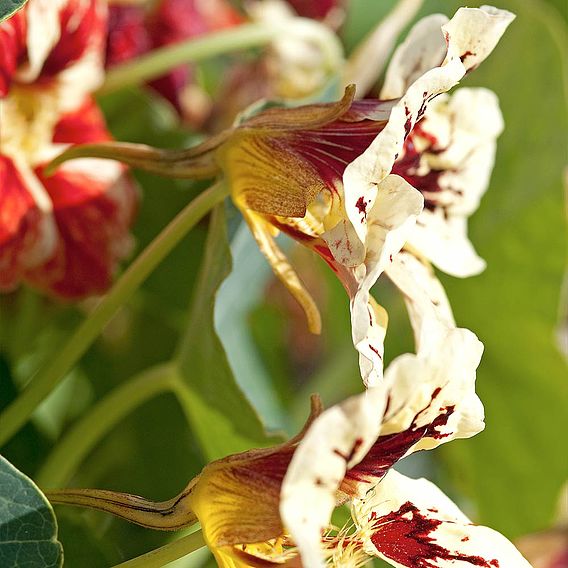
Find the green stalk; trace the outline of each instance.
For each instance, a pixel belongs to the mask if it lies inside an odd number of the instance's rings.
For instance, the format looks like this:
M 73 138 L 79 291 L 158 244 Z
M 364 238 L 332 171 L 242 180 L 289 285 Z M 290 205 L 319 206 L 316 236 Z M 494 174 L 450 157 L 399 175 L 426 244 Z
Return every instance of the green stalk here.
M 167 564 L 185 556 L 207 545 L 206 544 L 203 537 L 202 530 L 197 531 L 165 545 L 150 552 L 120 564 L 113 568 L 159 568 Z
M 280 23 L 249 23 L 194 39 L 157 49 L 135 60 L 115 67 L 108 72 L 104 83 L 98 92 L 104 94 L 126 87 L 135 85 L 156 78 L 183 63 L 197 62 L 223 54 L 265 45 L 275 40 L 284 38 L 288 41 L 307 40 L 315 43 L 319 46 L 326 61 L 326 66 L 331 70 L 338 70 L 343 62 L 343 50 L 340 40 L 330 29 L 316 21 L 305 18 L 286 18 Z
M 261 24 L 250 23 L 237 26 L 233 28 L 210 34 L 204 37 L 189 40 L 184 42 L 154 50 L 150 53 L 135 60 L 118 66 L 112 69 L 107 73 L 105 82 L 98 93 L 105 94 L 127 86 L 131 86 L 157 77 L 180 64 L 199 61 L 226 53 L 264 45 L 274 39 L 275 31 L 273 27 Z
M 134 261 L 71 337 L 64 347 L 54 355 L 47 365 L 40 369 L 30 381 L 29 385 L 21 394 L 0 416 L 0 446 L 10 439 L 26 422 L 37 407 L 46 398 L 73 367 L 121 307 L 159 264 L 203 216 L 226 197 L 229 189 L 220 181 L 202 193 L 183 209 Z
M 145 402 L 159 394 L 174 389 L 176 378 L 175 372 L 171 364 L 162 364 L 141 372 L 111 392 L 90 410 L 57 445 L 51 453 L 41 469 L 37 477 L 37 484 L 44 488 L 63 486 L 67 483 L 74 473 L 78 466 L 100 440 L 123 419 Z

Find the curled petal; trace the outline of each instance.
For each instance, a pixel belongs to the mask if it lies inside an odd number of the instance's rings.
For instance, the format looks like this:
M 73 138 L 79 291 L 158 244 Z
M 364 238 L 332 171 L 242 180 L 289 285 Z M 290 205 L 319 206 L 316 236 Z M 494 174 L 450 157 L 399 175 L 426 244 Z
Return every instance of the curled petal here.
M 373 206 L 367 209 L 368 205 L 363 199 L 358 205 L 359 223 L 365 222 L 368 226 L 365 245 L 365 256 L 362 263 L 355 271 L 358 282 L 357 290 L 351 300 L 352 330 L 353 343 L 361 355 L 360 362 L 363 379 L 366 385 L 373 385 L 382 375 L 382 365 L 383 345 L 372 339 L 377 339 L 372 309 L 369 305 L 371 288 L 404 244 L 422 208 L 423 197 L 399 176 L 389 175 L 379 184 L 377 198 Z M 324 236 L 337 259 L 336 253 L 342 259 L 345 255 L 344 249 L 356 250 L 352 243 L 356 243 L 356 238 L 337 246 L 336 230 Z
M 453 439 L 473 436 L 483 429 L 483 407 L 475 392 L 475 370 L 481 358 L 482 346 L 473 333 L 463 329 L 444 329 L 436 320 L 424 326 L 423 334 L 430 336 L 428 341 L 422 340 L 421 351 L 418 355 L 406 354 L 395 359 L 387 369 L 384 380 L 387 398 L 387 406 L 385 411 L 380 435 L 362 460 L 347 472 L 340 490 L 348 496 L 361 496 L 381 479 L 396 462 L 410 453 L 424 449 L 430 449 Z
M 379 433 L 386 400 L 383 386 L 368 389 L 365 393 L 353 397 L 323 412 L 311 425 L 294 455 L 282 484 L 280 510 L 282 520 L 297 546 L 302 558 L 302 565 L 307 568 L 316 568 L 322 565 L 323 552 L 321 542 L 323 529 L 329 525 L 331 514 L 336 503 L 336 493 L 347 470 L 353 467 L 364 457 Z
M 261 113 L 246 120 L 241 126 L 245 127 L 264 128 L 272 130 L 284 130 L 289 131 L 314 129 L 325 125 L 339 118 L 348 111 L 355 97 L 355 85 L 347 85 L 342 99 L 334 103 L 323 103 L 307 105 L 283 109 L 282 108 L 266 109 Z
M 490 8 L 474 9 L 460 8 L 452 20 L 442 27 L 447 46 L 445 59 L 440 65 L 429 70 L 412 83 L 404 95 L 393 107 L 387 124 L 370 145 L 365 152 L 347 166 L 343 176 L 346 212 L 362 242 L 366 241 L 367 225 L 365 219 L 361 223 L 360 211 L 357 205 L 362 199 L 370 209 L 375 201 L 377 193 L 377 184 L 389 174 L 397 157 L 402 153 L 404 141 L 416 123 L 425 113 L 430 100 L 454 86 L 474 64 L 481 62 L 491 51 L 513 17 L 511 13 Z
M 385 81 L 380 93 L 380 99 L 393 99 L 401 97 L 413 82 L 429 70 L 439 66 L 445 57 L 447 47 L 441 29 L 449 20 L 444 14 L 433 14 L 423 18 L 414 25 L 403 42 L 396 49 L 386 72 Z
M 244 209 L 242 212 L 261 251 L 267 259 L 275 274 L 286 287 L 302 307 L 306 316 L 309 330 L 313 333 L 317 334 L 321 333 L 321 317 L 319 311 L 315 302 L 289 263 L 286 257 L 278 247 L 271 234 L 271 227 L 259 215 L 252 211 Z
M 483 5 L 479 9 L 473 8 L 460 8 L 452 19 L 442 28 L 448 48 L 445 63 L 455 58 L 459 58 L 468 73 L 487 58 L 496 46 L 506 29 L 516 16 L 510 12 L 487 5 Z
M 498 532 L 486 527 L 472 524 L 453 502 L 433 484 L 424 479 L 411 479 L 392 470 L 366 498 L 353 502 L 353 511 L 359 533 L 365 542 L 365 551 L 371 555 L 378 556 L 394 566 L 400 568 L 531 568 L 529 564 L 511 542 Z

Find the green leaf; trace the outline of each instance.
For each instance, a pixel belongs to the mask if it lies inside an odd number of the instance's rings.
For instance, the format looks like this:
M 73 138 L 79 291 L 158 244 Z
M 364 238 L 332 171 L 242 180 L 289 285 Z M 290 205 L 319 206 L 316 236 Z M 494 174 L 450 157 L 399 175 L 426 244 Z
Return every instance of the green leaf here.
M 22 8 L 26 4 L 27 0 L 0 0 L 0 22 L 4 21 L 10 17 L 16 12 Z
M 57 525 L 54 513 L 46 498 L 32 481 L 8 462 L 4 457 L 0 456 L 0 565 L 4 568 L 27 566 L 25 568 L 49 568 L 62 566 L 63 558 L 63 548 L 57 540 Z
M 235 378 L 270 428 L 284 428 L 286 418 L 270 375 L 260 357 L 250 329 L 250 318 L 253 308 L 257 305 L 272 274 L 270 267 L 258 247 L 246 223 L 242 222 L 231 242 L 231 252 L 233 259 L 233 270 L 220 286 L 215 307 L 215 328 L 222 342 Z
M 503 0 L 498 5 L 516 13 L 517 17 L 492 55 L 463 84 L 489 87 L 498 93 L 506 125 L 505 131 L 499 141 L 496 165 L 489 190 L 470 224 L 470 238 L 489 266 L 481 276 L 463 281 L 444 277 L 444 282 L 458 322 L 476 332 L 486 346 L 478 376 L 478 391 L 486 410 L 486 431 L 472 439 L 449 444 L 444 449 L 455 475 L 474 498 L 480 513 L 479 520 L 513 536 L 546 527 L 551 522 L 561 486 L 568 475 L 564 436 L 568 429 L 568 388 L 566 363 L 556 346 L 554 334 L 558 316 L 558 306 L 567 250 L 565 206 L 562 183 L 565 160 L 566 111 L 562 75 L 566 26 L 546 4 L 537 1 Z
M 203 263 L 190 310 L 190 319 L 184 336 L 181 341 L 177 359 L 184 388 L 180 394 L 182 403 L 193 430 L 207 458 L 211 460 L 254 447 L 265 446 L 277 441 L 266 436 L 263 426 L 257 414 L 235 380 L 222 345 L 214 329 L 214 307 L 217 290 L 230 272 L 231 260 L 227 237 L 224 207 L 219 205 L 212 214 Z

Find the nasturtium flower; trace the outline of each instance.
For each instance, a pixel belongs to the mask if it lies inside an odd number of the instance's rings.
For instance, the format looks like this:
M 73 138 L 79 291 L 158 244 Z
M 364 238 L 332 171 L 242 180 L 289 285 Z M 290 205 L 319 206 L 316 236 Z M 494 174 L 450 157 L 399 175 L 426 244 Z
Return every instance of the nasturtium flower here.
M 375 385 L 382 375 L 383 342 L 387 319 L 384 310 L 370 297 L 370 290 L 380 275 L 394 263 L 398 253 L 414 233 L 417 218 L 423 214 L 424 199 L 433 200 L 429 194 L 412 186 L 414 170 L 407 167 L 410 141 L 419 138 L 417 131 L 435 98 L 455 86 L 466 73 L 481 63 L 493 49 L 514 16 L 506 11 L 485 7 L 479 9 L 461 8 L 450 21 L 438 16 L 436 47 L 443 46 L 434 57 L 428 57 L 416 77 L 413 68 L 408 70 L 402 92 L 391 100 L 354 100 L 354 89 L 349 86 L 340 102 L 287 108 L 268 108 L 252 116 L 246 115 L 232 128 L 187 151 L 163 151 L 133 145 L 72 148 L 62 159 L 90 154 L 120 159 L 131 165 L 173 177 L 211 177 L 221 172 L 226 176 L 235 203 L 242 213 L 275 273 L 304 308 L 311 331 L 318 332 L 320 327 L 319 313 L 312 299 L 273 238 L 280 230 L 318 253 L 338 275 L 350 297 L 353 342 L 359 352 L 362 376 L 366 386 Z M 411 42 L 402 45 L 403 54 L 414 42 L 414 35 L 425 26 L 420 22 L 411 34 Z M 413 60 L 420 57 L 420 53 L 411 55 Z
M 52 294 L 67 298 L 77 298 L 104 292 L 110 284 L 117 262 L 129 252 L 131 241 L 128 231 L 136 205 L 136 191 L 121 165 L 108 161 L 86 159 L 64 165 L 52 177 L 45 177 L 43 167 L 70 144 L 107 141 L 111 140 L 101 113 L 90 95 L 103 79 L 102 57 L 105 37 L 106 4 L 99 1 L 62 0 L 50 2 L 30 0 L 25 7 L 0 25 L 0 270 L 0 290 L 11 290 L 24 280 Z
M 444 328 L 434 318 L 425 322 L 425 335 L 418 354 L 407 354 L 395 359 L 385 372 L 384 383 L 323 411 L 317 397 L 312 400 L 312 413 L 304 429 L 295 438 L 277 447 L 251 450 L 209 463 L 178 497 L 154 506 L 138 497 L 93 490 L 61 490 L 48 493 L 53 502 L 88 506 L 108 511 L 145 526 L 173 530 L 199 521 L 207 544 L 221 567 L 291 565 L 313 568 L 327 564 L 335 566 L 358 565 L 371 556 L 381 556 L 395 566 L 448 568 L 452 566 L 496 568 L 520 568 L 528 565 L 508 540 L 490 529 L 473 525 L 446 496 L 425 480 L 412 481 L 391 470 L 398 461 L 414 452 L 431 449 L 454 439 L 471 437 L 483 429 L 483 407 L 475 392 L 475 374 L 483 346 L 469 330 Z M 330 519 L 335 507 L 351 502 L 355 526 L 338 532 L 333 530 Z
M 133 3 L 126 3 L 114 0 L 110 2 L 108 32 L 106 48 L 106 66 L 111 67 L 129 61 L 154 49 L 239 25 L 244 18 L 225 0 L 209 0 L 205 2 L 197 0 L 144 0 Z M 196 106 L 203 107 L 203 98 L 207 97 L 196 84 L 193 67 L 189 65 L 181 65 L 149 83 L 150 87 L 166 99 L 182 117 L 194 121 L 198 119 L 203 120 L 207 116 L 197 116 Z
M 393 169 L 423 193 L 426 205 L 409 240 L 409 244 L 445 272 L 457 276 L 470 276 L 483 270 L 485 264 L 476 254 L 466 235 L 466 220 L 475 210 L 483 193 L 487 188 L 494 161 L 496 139 L 503 130 L 503 120 L 495 94 L 486 89 L 461 88 L 451 96 L 444 94 L 432 101 L 405 141 L 404 147 Z M 401 96 L 412 82 L 426 71 L 431 64 L 444 56 L 444 39 L 437 31 L 447 20 L 444 16 L 434 15 L 426 18 L 415 26 L 404 43 L 397 49 L 387 71 L 385 83 L 381 91 L 381 98 L 395 98 Z M 473 51 L 464 55 L 464 62 L 478 53 Z

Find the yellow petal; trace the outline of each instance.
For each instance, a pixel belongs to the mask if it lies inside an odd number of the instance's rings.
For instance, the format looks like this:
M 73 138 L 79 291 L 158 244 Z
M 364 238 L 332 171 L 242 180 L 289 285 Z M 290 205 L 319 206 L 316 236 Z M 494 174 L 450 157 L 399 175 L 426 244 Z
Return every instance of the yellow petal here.
M 310 417 L 301 433 L 287 442 L 273 448 L 257 449 L 230 456 L 212 463 L 204 468 L 197 483 L 193 486 L 190 498 L 191 506 L 200 521 L 205 539 L 209 547 L 215 551 L 223 548 L 225 554 L 232 553 L 227 547 L 245 544 L 266 542 L 283 536 L 284 532 L 279 511 L 281 484 L 297 446 L 306 429 L 321 412 L 321 401 L 313 396 Z
M 286 257 L 278 247 L 271 234 L 270 226 L 257 214 L 247 209 L 242 209 L 241 211 L 251 230 L 255 239 L 257 242 L 261 251 L 267 259 L 275 274 L 286 287 L 302 307 L 306 315 L 309 330 L 315 334 L 321 333 L 321 317 L 318 309 L 313 299 L 302 283 Z

